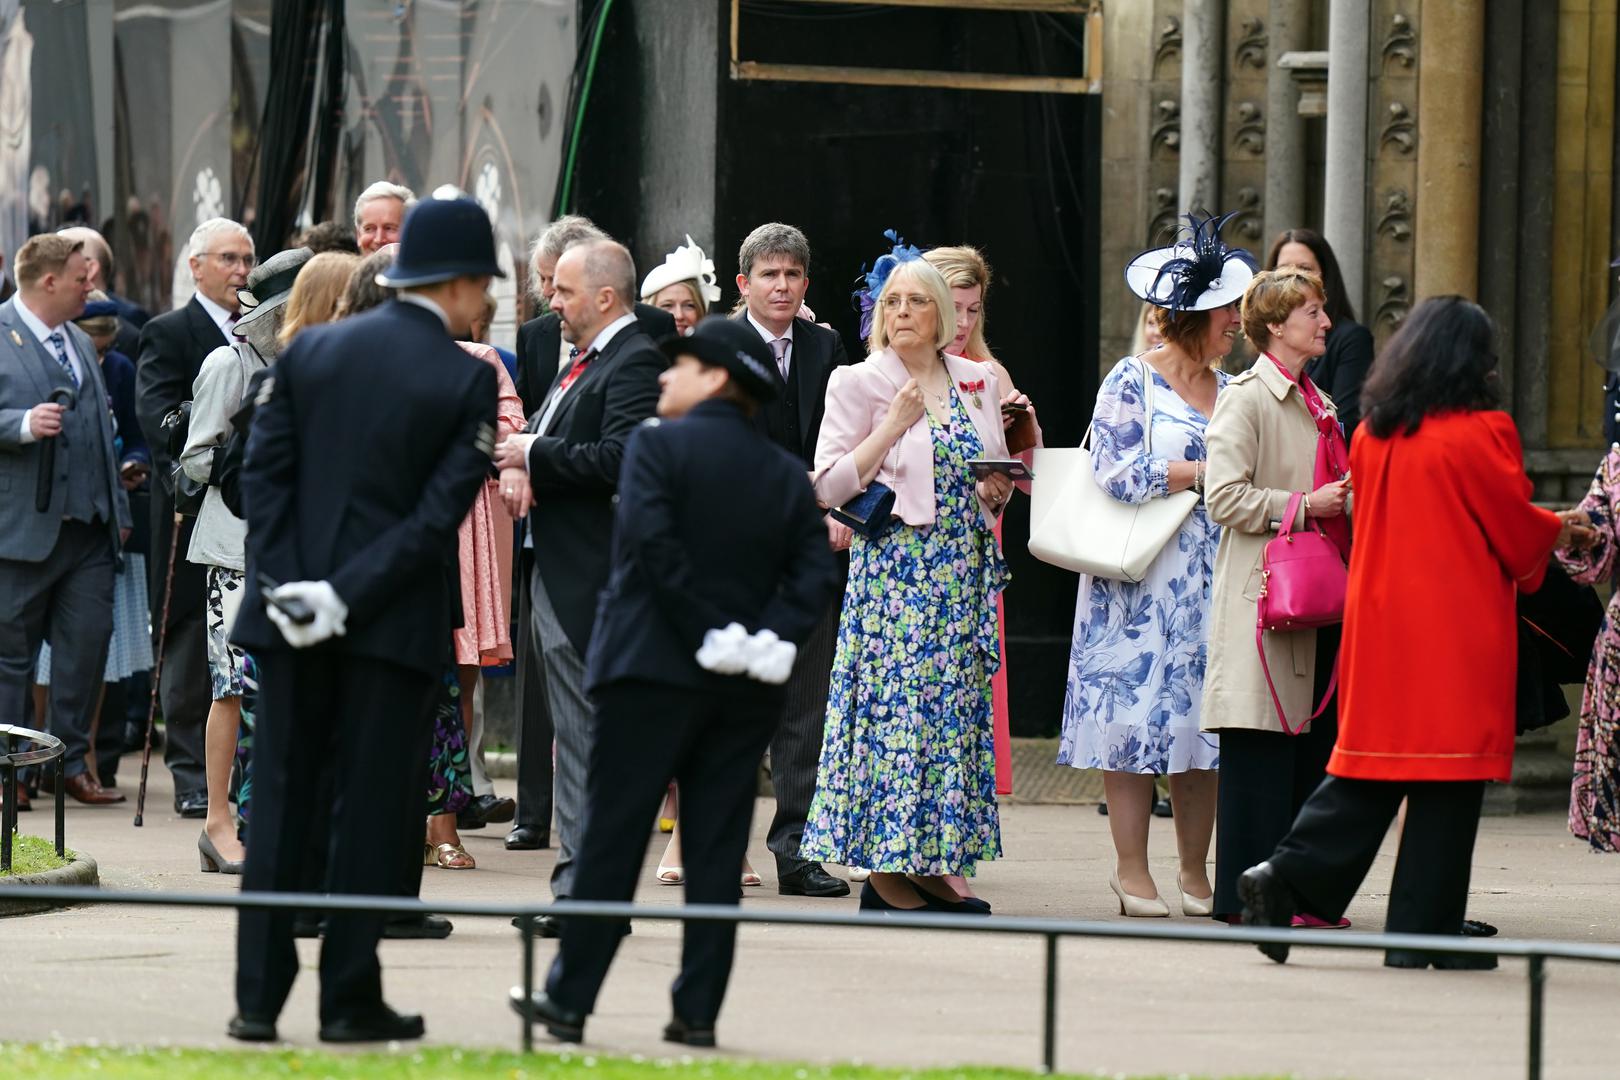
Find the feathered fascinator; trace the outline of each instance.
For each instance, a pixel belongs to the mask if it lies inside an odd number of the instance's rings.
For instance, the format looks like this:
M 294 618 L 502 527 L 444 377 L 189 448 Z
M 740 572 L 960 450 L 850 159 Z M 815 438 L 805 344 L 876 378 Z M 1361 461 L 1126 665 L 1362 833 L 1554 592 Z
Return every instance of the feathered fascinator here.
M 1147 302 L 1177 314 L 1220 308 L 1241 298 L 1257 267 L 1254 257 L 1244 248 L 1229 248 L 1220 237 L 1221 229 L 1235 214 L 1200 216 L 1189 212 L 1181 237 L 1174 245 L 1148 250 L 1134 257 L 1125 268 L 1126 284 L 1135 294 Z
M 665 258 L 664 262 L 650 271 L 641 286 L 641 299 L 649 300 L 668 285 L 690 281 L 697 283 L 706 304 L 712 305 L 720 301 L 721 291 L 717 284 L 715 264 L 687 234 L 685 246 L 679 246 Z
M 863 340 L 868 337 L 871 331 L 876 299 L 893 270 L 901 264 L 923 258 L 923 252 L 915 246 L 906 244 L 896 230 L 890 229 L 883 234 L 892 246 L 890 252 L 879 257 L 868 271 L 863 263 L 860 279 L 861 285 L 853 294 L 854 305 L 860 313 L 860 335 Z

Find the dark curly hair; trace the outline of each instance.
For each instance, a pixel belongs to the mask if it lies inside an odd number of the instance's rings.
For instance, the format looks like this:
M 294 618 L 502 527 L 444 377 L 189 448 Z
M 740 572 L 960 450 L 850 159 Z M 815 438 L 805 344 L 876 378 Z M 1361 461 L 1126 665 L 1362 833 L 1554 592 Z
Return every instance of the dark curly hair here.
M 1494 346 L 1495 326 L 1483 308 L 1463 297 L 1454 295 L 1425 299 L 1409 315 L 1378 356 L 1361 391 L 1364 425 L 1377 437 L 1388 438 L 1398 433 L 1414 434 L 1427 416 L 1443 412 L 1493 409 L 1499 405 L 1500 376 Z

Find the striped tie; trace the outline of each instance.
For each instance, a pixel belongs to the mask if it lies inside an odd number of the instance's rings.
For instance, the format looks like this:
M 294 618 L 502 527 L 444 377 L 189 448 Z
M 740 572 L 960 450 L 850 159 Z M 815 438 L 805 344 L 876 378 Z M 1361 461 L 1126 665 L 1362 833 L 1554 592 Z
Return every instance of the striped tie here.
M 74 367 L 67 355 L 64 336 L 59 330 L 50 334 L 47 339 L 58 362 L 64 370 L 76 390 L 80 387 L 80 380 Z

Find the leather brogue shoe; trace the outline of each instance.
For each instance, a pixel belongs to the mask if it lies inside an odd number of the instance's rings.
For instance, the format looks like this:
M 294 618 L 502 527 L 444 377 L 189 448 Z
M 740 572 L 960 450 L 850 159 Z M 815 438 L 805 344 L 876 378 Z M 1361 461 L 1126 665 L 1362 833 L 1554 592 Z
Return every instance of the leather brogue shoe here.
M 703 1025 L 693 1025 L 676 1016 L 664 1028 L 662 1034 L 663 1041 L 695 1047 L 711 1048 L 716 1045 L 715 1029 L 713 1024 Z
M 510 990 L 509 1001 L 512 1009 L 529 1021 L 542 1024 L 550 1034 L 560 1042 L 577 1043 L 582 1041 L 586 1014 L 566 1009 L 553 1000 L 543 990 L 536 990 L 526 998 L 521 987 L 515 986 Z
M 386 939 L 430 939 L 437 940 L 447 938 L 453 932 L 453 925 L 449 919 L 435 914 L 425 914 L 420 916 L 408 915 L 385 919 L 381 936 Z
M 512 851 L 549 849 L 549 832 L 534 825 L 517 824 L 511 829 L 505 838 L 504 843 L 505 848 Z
M 275 1019 L 238 1014 L 230 1019 L 227 1026 L 227 1036 L 237 1040 L 247 1042 L 272 1042 L 278 1039 Z
M 1290 926 L 1296 910 L 1291 890 L 1276 872 L 1269 862 L 1263 862 L 1243 872 L 1238 881 L 1238 893 L 1243 904 L 1242 925 L 1285 928 Z M 1262 953 L 1279 964 L 1287 962 L 1290 946 L 1285 943 L 1264 943 L 1257 946 Z
M 87 773 L 79 773 L 66 779 L 64 786 L 66 793 L 80 803 L 88 805 L 106 805 L 126 802 L 126 796 L 120 793 L 106 790 Z
M 842 897 L 851 894 L 848 882 L 828 874 L 818 862 L 810 862 L 790 872 L 779 876 L 778 892 L 782 895 L 795 895 L 813 897 Z
M 485 827 L 488 823 L 504 823 L 512 821 L 515 817 L 516 805 L 514 799 L 491 794 L 473 798 L 457 815 L 457 829 L 476 829 Z
M 380 1001 L 374 1008 L 353 1016 L 339 1018 L 322 1023 L 319 1034 L 321 1041 L 341 1043 L 383 1042 L 421 1038 L 425 1032 L 423 1018 L 418 1014 L 399 1014 Z
M 202 819 L 207 817 L 207 794 L 203 789 L 175 794 L 174 803 L 174 809 L 177 815 L 184 819 Z

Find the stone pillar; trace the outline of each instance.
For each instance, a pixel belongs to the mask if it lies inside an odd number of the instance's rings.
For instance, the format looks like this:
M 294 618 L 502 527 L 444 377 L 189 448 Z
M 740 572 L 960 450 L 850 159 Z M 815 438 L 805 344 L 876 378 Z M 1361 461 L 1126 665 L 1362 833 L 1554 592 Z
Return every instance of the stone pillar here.
M 1521 164 L 1520 148 L 1524 31 L 1524 0 L 1496 0 L 1487 12 L 1485 60 L 1492 77 L 1484 98 L 1479 253 L 1479 303 L 1493 316 L 1499 329 L 1499 350 L 1504 403 L 1512 403 L 1517 350 L 1516 299 L 1519 274 L 1519 207 Z
M 1223 0 L 1184 0 L 1181 122 L 1182 138 L 1179 178 L 1179 203 L 1182 211 L 1218 212 L 1222 100 Z
M 1359 311 L 1364 309 L 1367 202 L 1367 108 L 1370 23 L 1368 0 L 1333 0 L 1329 17 L 1329 43 L 1328 100 L 1324 194 L 1324 234 L 1337 256 L 1351 304 Z
M 1478 295 L 1483 66 L 1485 58 L 1485 5 L 1483 0 L 1452 0 L 1444 4 L 1426 5 L 1419 43 L 1420 91 L 1418 103 L 1418 192 L 1416 202 L 1415 296 L 1419 301 L 1428 296 L 1455 293 L 1472 298 Z
M 1277 65 L 1281 55 L 1308 49 L 1309 6 L 1306 0 L 1270 0 L 1266 106 L 1266 166 L 1264 228 L 1266 245 L 1282 230 L 1306 225 L 1305 216 L 1305 120 L 1299 113 L 1299 86 L 1291 72 Z
M 1548 361 L 1552 324 L 1553 234 L 1555 179 L 1549 164 L 1555 157 L 1557 129 L 1558 7 L 1548 3 L 1526 3 L 1523 22 L 1523 81 L 1519 105 L 1521 170 L 1518 203 L 1520 230 L 1517 273 L 1518 287 L 1514 316 L 1515 346 L 1512 408 L 1525 448 L 1533 450 L 1548 446 Z

